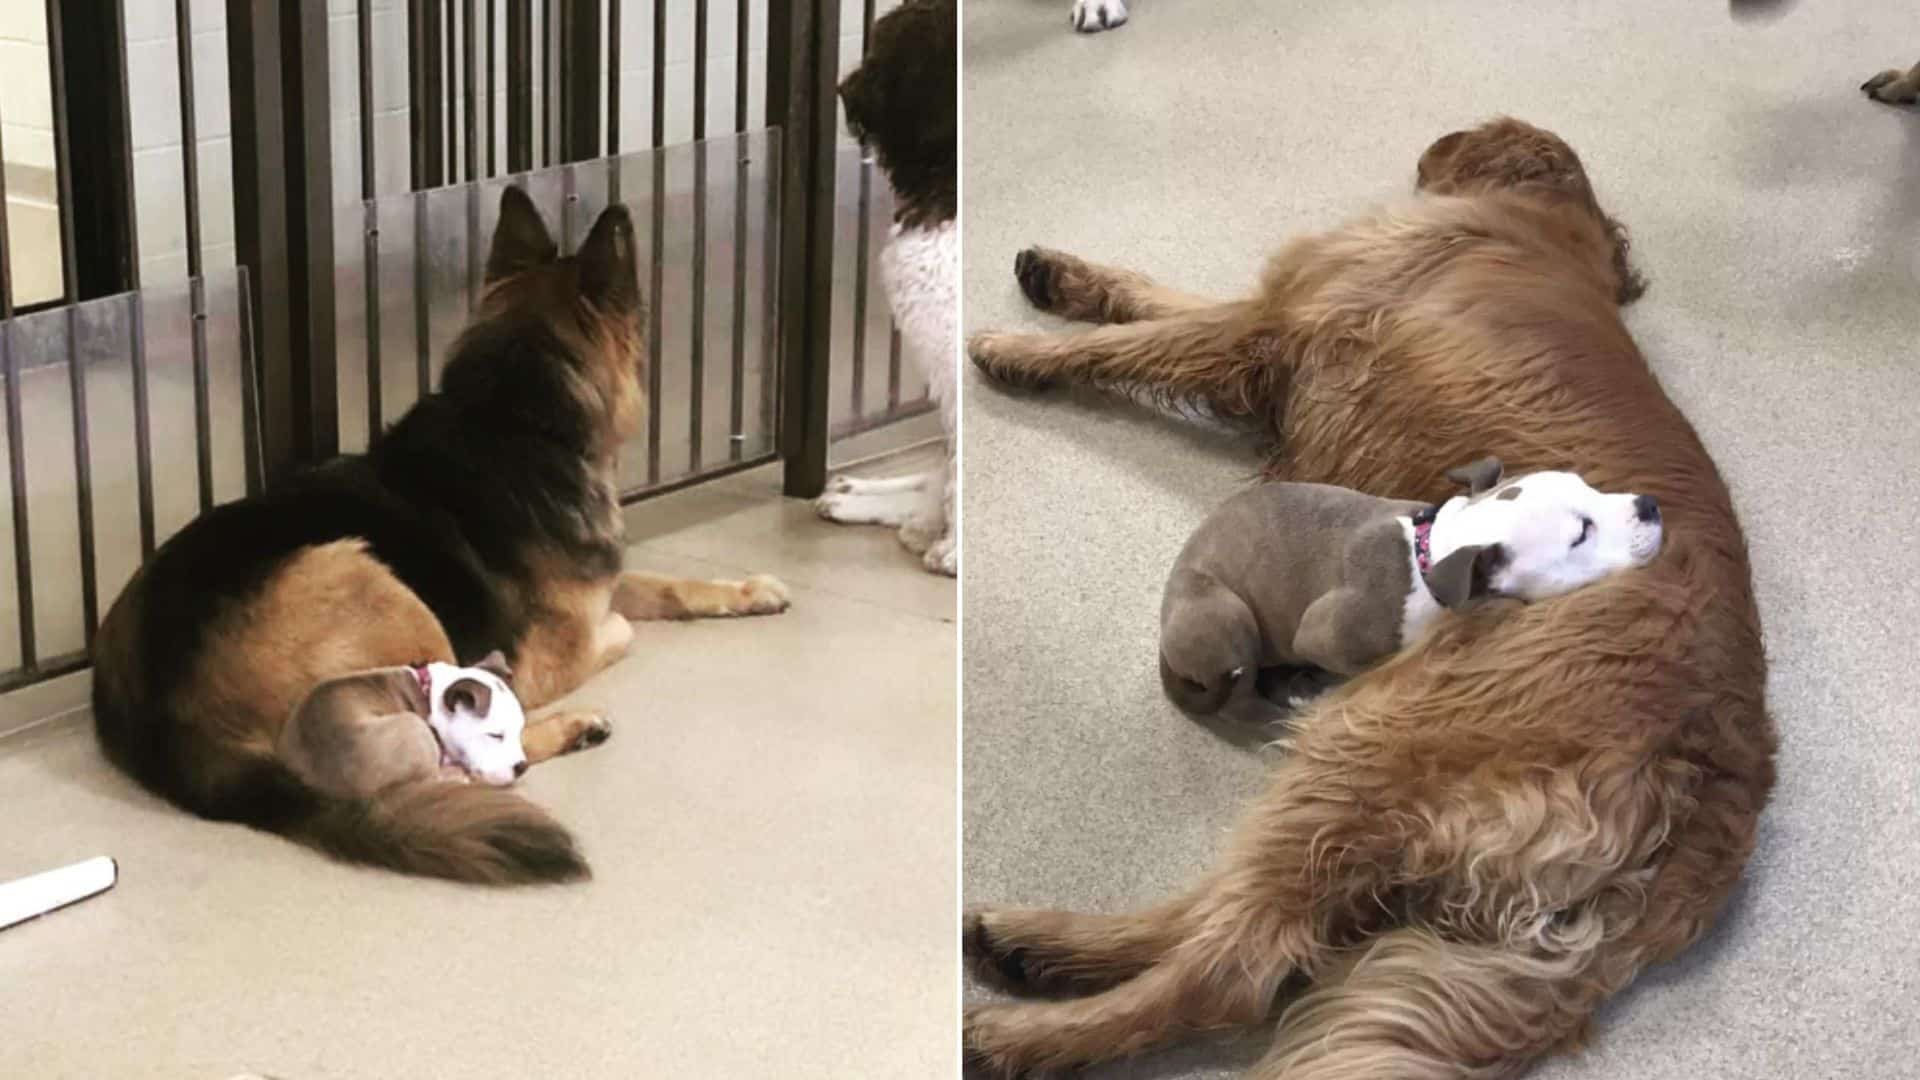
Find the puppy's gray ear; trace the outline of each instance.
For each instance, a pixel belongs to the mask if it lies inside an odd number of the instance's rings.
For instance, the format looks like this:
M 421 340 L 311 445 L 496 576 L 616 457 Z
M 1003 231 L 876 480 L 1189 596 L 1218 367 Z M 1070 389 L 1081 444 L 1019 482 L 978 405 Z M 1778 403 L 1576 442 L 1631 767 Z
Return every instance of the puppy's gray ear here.
M 502 193 L 499 218 L 492 239 L 485 269 L 485 280 L 489 284 L 529 269 L 555 261 L 558 250 L 539 212 L 525 191 L 517 186 L 509 186 Z
M 1503 463 L 1496 457 L 1488 456 L 1448 471 L 1447 478 L 1469 488 L 1469 494 L 1477 495 L 1496 486 L 1501 480 L 1503 473 Z
M 492 692 L 490 687 L 477 679 L 463 678 L 452 682 L 443 694 L 442 703 L 449 713 L 463 708 L 483 719 L 489 712 Z
M 1436 600 L 1449 609 L 1463 609 L 1491 594 L 1491 577 L 1506 563 L 1507 555 L 1503 546 L 1496 543 L 1487 545 L 1470 545 L 1456 549 L 1432 567 L 1427 576 L 1427 583 Z
M 505 682 L 511 682 L 512 670 L 502 652 L 497 649 L 492 651 L 474 665 L 477 669 L 485 671 L 495 675 Z

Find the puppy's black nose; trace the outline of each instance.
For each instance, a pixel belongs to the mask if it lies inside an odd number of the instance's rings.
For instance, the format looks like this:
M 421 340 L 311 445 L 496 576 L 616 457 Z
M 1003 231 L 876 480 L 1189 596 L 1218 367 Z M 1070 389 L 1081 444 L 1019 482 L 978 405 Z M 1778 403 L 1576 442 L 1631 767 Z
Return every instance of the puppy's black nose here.
M 1658 522 L 1660 518 L 1660 510 L 1657 502 L 1653 497 L 1646 495 L 1637 495 L 1634 501 L 1634 507 L 1636 516 L 1639 521 L 1649 523 Z
M 517 778 L 523 775 L 529 767 L 529 763 L 524 760 L 517 762 L 514 766 L 514 776 Z

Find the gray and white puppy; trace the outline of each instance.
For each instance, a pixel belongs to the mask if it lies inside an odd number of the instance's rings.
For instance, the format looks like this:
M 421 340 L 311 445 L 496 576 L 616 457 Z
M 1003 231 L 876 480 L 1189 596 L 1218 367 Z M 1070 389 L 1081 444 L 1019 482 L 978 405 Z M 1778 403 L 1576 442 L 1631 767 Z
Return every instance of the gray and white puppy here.
M 1256 697 L 1261 671 L 1285 669 L 1294 676 L 1290 696 L 1303 696 L 1325 685 L 1318 673 L 1352 676 L 1416 639 L 1442 611 L 1496 595 L 1532 601 L 1563 594 L 1619 570 L 1647 564 L 1661 548 L 1662 526 L 1657 502 L 1647 495 L 1598 493 L 1572 472 L 1539 472 L 1503 482 L 1500 461 L 1488 457 L 1447 474 L 1469 491 L 1438 506 L 1380 498 L 1328 485 L 1279 482 L 1260 485 L 1233 497 L 1206 519 L 1185 545 L 1167 582 L 1162 604 L 1160 666 L 1166 694 L 1183 710 L 1203 717 L 1244 703 L 1269 714 Z
M 342 798 L 367 797 L 395 784 L 440 779 L 462 782 L 474 780 L 497 786 L 513 783 L 528 767 L 522 739 L 526 715 L 508 683 L 512 672 L 497 650 L 471 668 L 441 663 L 375 669 L 329 680 L 314 687 L 296 708 L 278 737 L 278 754 L 308 785 Z

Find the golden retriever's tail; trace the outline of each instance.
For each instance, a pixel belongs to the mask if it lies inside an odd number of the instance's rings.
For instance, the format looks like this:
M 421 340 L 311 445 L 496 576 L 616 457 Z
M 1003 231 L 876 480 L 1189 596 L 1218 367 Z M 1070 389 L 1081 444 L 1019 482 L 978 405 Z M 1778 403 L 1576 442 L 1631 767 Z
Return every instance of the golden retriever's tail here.
M 507 790 L 481 785 L 430 781 L 397 786 L 369 799 L 339 799 L 313 789 L 275 759 L 258 760 L 225 800 L 235 820 L 289 836 L 336 858 L 422 876 L 497 885 L 572 881 L 590 877 L 590 869 L 567 830 L 540 808 Z

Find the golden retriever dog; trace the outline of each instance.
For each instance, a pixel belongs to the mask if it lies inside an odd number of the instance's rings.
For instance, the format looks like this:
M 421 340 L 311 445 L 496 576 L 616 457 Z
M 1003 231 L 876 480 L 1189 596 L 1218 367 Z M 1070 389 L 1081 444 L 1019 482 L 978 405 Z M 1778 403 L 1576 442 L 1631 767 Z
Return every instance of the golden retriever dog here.
M 1774 777 L 1775 731 L 1764 704 L 1765 664 L 1744 539 L 1725 485 L 1693 429 L 1666 395 L 1622 323 L 1617 307 L 1640 293 L 1623 230 L 1601 210 L 1577 155 L 1556 135 L 1509 118 L 1440 138 L 1419 160 L 1417 200 L 1282 249 L 1250 298 L 1221 303 L 1181 294 L 1134 274 L 1035 248 L 1015 264 L 1025 294 L 1045 311 L 1110 325 L 1069 335 L 983 333 L 968 348 L 989 377 L 1026 386 L 1072 381 L 1140 391 L 1258 423 L 1272 441 L 1268 475 L 1433 502 L 1449 494 L 1448 467 L 1490 452 L 1520 471 L 1575 470 L 1603 489 L 1647 492 L 1667 508 L 1667 547 L 1651 564 L 1550 602 L 1490 605 L 1439 621 L 1422 640 L 1299 712 L 1269 790 L 1251 806 L 1212 870 L 1183 894 L 1144 911 L 1110 916 L 987 907 L 966 914 L 962 943 L 976 971 L 1010 990 L 1059 999 L 981 1004 L 966 1012 L 963 1042 L 971 1066 L 997 1076 L 1081 1065 L 1140 1052 L 1195 1033 L 1255 1024 L 1282 1007 L 1275 1043 L 1250 1075 L 1291 1080 L 1367 1080 L 1505 1076 L 1581 1038 L 1597 1006 L 1648 966 L 1677 955 L 1714 922 L 1747 861 Z

